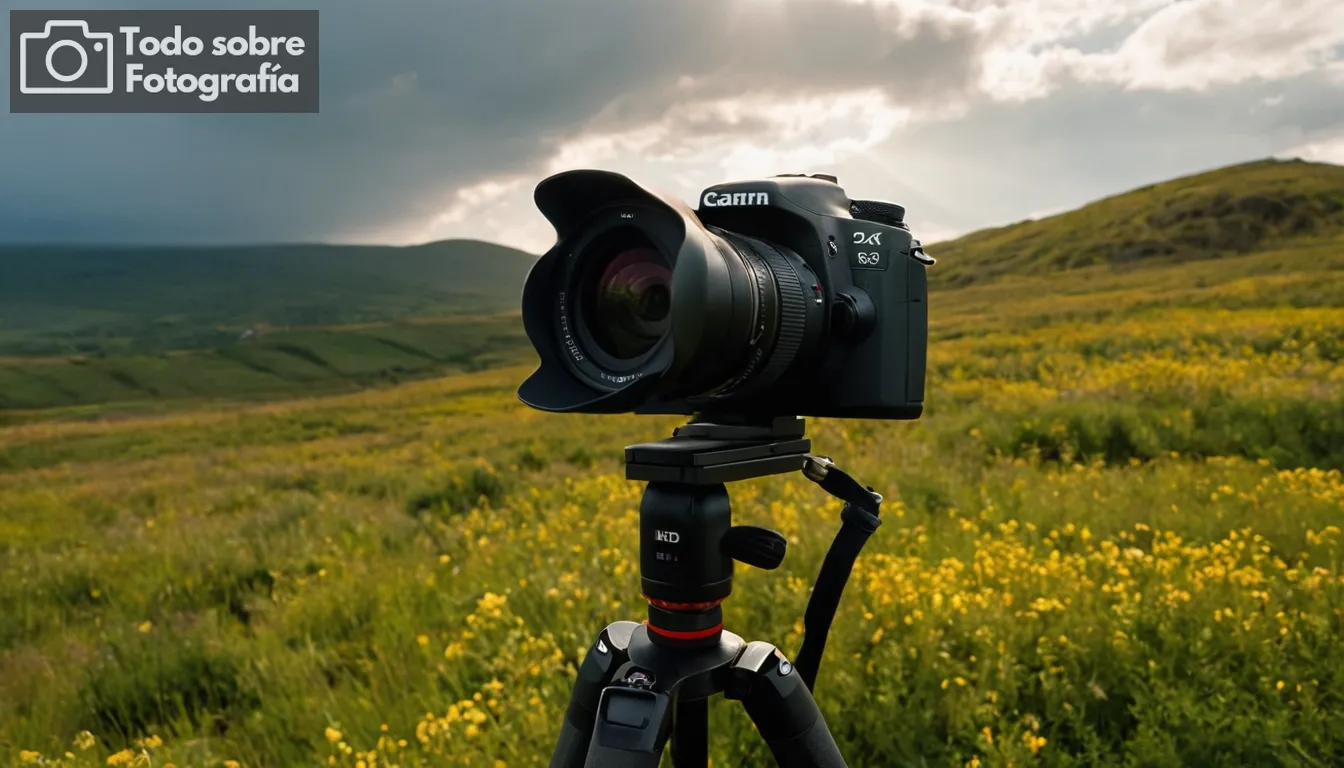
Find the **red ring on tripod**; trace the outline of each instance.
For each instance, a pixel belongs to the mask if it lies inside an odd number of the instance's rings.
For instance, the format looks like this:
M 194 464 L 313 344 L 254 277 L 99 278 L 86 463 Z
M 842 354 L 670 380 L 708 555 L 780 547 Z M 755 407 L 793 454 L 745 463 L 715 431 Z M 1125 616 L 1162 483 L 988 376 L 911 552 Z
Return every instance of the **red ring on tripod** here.
M 651 623 L 645 622 L 650 630 L 660 635 L 671 639 L 684 640 L 696 640 L 711 637 L 723 630 L 723 624 L 721 623 L 707 629 L 690 631 L 681 631 L 662 629 Z
M 713 601 L 705 602 L 687 603 L 666 601 L 652 598 L 646 595 L 641 595 L 646 599 L 648 603 L 654 606 L 665 610 L 686 612 L 706 610 L 720 605 L 724 602 L 725 598 L 721 598 Z

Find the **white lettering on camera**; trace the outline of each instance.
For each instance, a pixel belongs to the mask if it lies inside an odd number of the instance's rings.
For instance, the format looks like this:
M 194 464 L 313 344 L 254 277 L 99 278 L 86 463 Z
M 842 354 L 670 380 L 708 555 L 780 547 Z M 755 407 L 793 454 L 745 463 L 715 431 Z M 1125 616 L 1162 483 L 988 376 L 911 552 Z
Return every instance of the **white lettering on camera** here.
M 679 533 L 674 531 L 655 530 L 655 540 L 659 542 L 678 543 L 680 538 Z
M 170 67 L 161 73 L 145 73 L 145 64 L 132 62 L 126 65 L 125 89 L 128 94 L 140 90 L 150 93 L 162 92 L 196 94 L 202 101 L 213 102 L 223 93 L 297 93 L 299 89 L 299 75 L 291 73 L 282 73 L 280 64 L 267 61 L 260 64 L 256 73 L 179 73 Z M 217 36 L 212 39 L 210 51 L 212 56 L 302 56 L 307 45 L 301 36 L 258 36 L 256 25 L 249 25 L 247 36 Z M 205 43 L 201 38 L 190 35 L 183 37 L 181 25 L 175 25 L 171 34 L 161 38 L 140 34 L 141 28 L 137 26 L 121 26 L 118 31 L 124 36 L 126 56 L 197 56 L 205 51 Z
M 703 195 L 702 204 L 706 207 L 769 205 L 769 195 L 765 192 L 747 192 L 723 193 L 708 191 Z
M 559 304 L 560 322 L 562 331 L 566 346 L 571 355 L 575 361 L 581 362 L 585 359 L 580 350 L 572 334 L 569 326 L 565 292 L 558 293 Z

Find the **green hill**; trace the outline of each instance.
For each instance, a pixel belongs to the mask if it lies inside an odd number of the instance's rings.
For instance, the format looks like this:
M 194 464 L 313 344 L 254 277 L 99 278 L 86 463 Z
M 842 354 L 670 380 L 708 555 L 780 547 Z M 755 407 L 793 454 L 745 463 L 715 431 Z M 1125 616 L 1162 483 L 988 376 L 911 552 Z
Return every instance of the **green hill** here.
M 1121 269 L 1228 257 L 1330 241 L 1344 234 L 1344 167 L 1296 160 L 1264 160 L 1214 170 L 1129 191 L 1059 215 L 976 232 L 929 248 L 940 262 L 930 275 L 935 287 L 958 287 L 1008 276 L 1021 276 L 1093 266 Z
M 476 241 L 450 241 L 409 248 L 302 246 L 171 249 L 0 249 L 0 408 L 10 420 L 33 418 L 15 411 L 122 404 L 128 407 L 224 398 L 258 398 L 340 391 L 529 359 L 532 352 L 516 315 L 521 285 L 534 256 Z M 1291 161 L 1261 161 L 1169 181 L 1101 200 L 1064 214 L 979 232 L 929 247 L 939 263 L 932 271 L 931 334 L 933 345 L 997 332 L 1120 318 L 1143 318 L 1175 308 L 1206 310 L 1344 306 L 1344 167 Z M 954 375 L 933 365 L 929 376 Z
M 485 242 L 460 240 L 405 247 L 298 245 L 215 247 L 0 247 L 0 356 L 155 353 L 171 350 L 215 347 L 232 342 L 248 328 L 364 323 L 450 313 L 516 311 L 523 279 L 536 257 L 517 250 Z
M 150 406 L 175 409 L 223 399 L 234 400 L 269 399 L 355 390 L 451 373 L 483 369 L 532 359 L 531 348 L 516 314 L 461 316 L 361 325 L 305 328 L 273 332 L 215 348 L 148 354 L 0 359 L 0 423 L 70 415 L 65 409 L 92 407 L 103 412 L 112 406 L 143 412 Z

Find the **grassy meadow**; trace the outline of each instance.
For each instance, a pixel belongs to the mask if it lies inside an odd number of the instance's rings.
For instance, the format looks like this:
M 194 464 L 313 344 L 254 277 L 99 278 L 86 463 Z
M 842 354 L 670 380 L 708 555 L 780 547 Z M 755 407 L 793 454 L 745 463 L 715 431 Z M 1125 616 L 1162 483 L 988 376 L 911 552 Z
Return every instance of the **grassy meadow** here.
M 884 521 L 858 563 L 831 633 L 815 695 L 851 766 L 1334 766 L 1344 761 L 1344 239 L 1323 237 L 1212 259 L 1100 264 L 944 286 L 933 293 L 927 415 L 916 423 L 811 420 L 813 447 L 885 495 Z M 547 765 L 579 659 L 606 622 L 643 618 L 636 567 L 639 485 L 622 479 L 622 446 L 668 435 L 679 419 L 547 415 L 520 406 L 513 392 L 530 367 L 515 365 L 354 392 L 270 402 L 229 402 L 140 414 L 126 409 L 15 413 L 0 431 L 0 759 L 16 765 L 261 767 L 298 765 L 519 767 Z M 808 591 L 838 525 L 838 504 L 798 474 L 733 485 L 735 521 L 780 529 L 792 543 L 782 568 L 766 573 L 740 566 L 725 612 L 730 630 L 797 654 Z M 711 751 L 714 766 L 773 765 L 739 705 L 711 705 Z
M 32 419 L 39 411 L 44 419 L 82 411 L 104 412 L 110 408 L 139 411 L 215 403 L 221 400 L 268 400 L 321 393 L 345 392 L 421 378 L 521 362 L 531 357 L 531 348 L 515 313 L 447 316 L 398 321 L 270 331 L 214 348 L 125 355 L 20 358 L 0 359 L 0 422 Z
M 386 322 L 409 317 L 516 310 L 520 283 L 536 257 L 505 246 L 472 240 L 448 240 L 407 247 L 304 244 L 227 246 L 86 246 L 0 245 L 0 358 L 142 356 L 191 349 L 214 349 L 232 343 L 245 330 Z

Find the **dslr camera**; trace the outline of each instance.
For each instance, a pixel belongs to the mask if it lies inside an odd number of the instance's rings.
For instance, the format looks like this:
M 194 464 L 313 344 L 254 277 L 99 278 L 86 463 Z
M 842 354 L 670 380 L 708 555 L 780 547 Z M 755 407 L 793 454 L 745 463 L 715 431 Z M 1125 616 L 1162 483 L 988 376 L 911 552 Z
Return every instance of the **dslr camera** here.
M 551 412 L 697 415 L 724 423 L 754 423 L 784 417 L 918 419 L 923 409 L 928 332 L 927 269 L 934 263 L 906 225 L 900 204 L 849 198 L 834 176 L 790 174 L 713 186 L 701 193 L 696 211 L 673 196 L 646 189 L 621 174 L 598 170 L 573 170 L 545 178 L 535 190 L 535 204 L 557 231 L 557 242 L 531 269 L 523 290 L 522 315 L 527 335 L 540 357 L 540 367 L 519 387 L 519 399 L 533 408 Z

